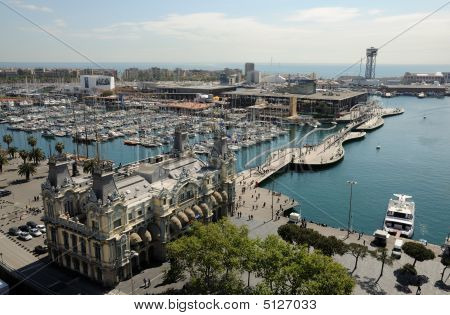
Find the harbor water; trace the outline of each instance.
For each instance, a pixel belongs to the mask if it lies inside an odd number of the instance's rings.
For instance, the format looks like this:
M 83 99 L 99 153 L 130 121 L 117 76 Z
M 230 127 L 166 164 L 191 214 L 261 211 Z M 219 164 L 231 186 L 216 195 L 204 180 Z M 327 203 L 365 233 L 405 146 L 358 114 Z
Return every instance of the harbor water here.
M 370 233 L 381 226 L 385 215 L 388 200 L 394 192 L 412 195 L 416 204 L 416 215 L 414 239 L 424 239 L 439 245 L 450 230 L 450 147 L 450 138 L 448 134 L 450 118 L 450 98 L 433 98 L 398 97 L 379 100 L 387 107 L 402 107 L 406 110 L 403 115 L 386 118 L 383 127 L 367 134 L 364 140 L 345 144 L 345 160 L 330 168 L 318 171 L 302 172 L 289 171 L 275 175 L 273 184 L 269 179 L 262 185 L 280 192 L 300 202 L 299 212 L 309 220 L 346 229 L 348 217 L 350 188 L 346 181 L 353 180 L 359 182 L 353 188 L 352 211 L 352 226 L 354 230 Z M 262 162 L 269 151 L 287 145 L 298 145 L 298 141 L 313 128 L 307 126 L 292 126 L 288 134 L 257 145 L 242 149 L 237 152 L 237 167 L 238 171 L 255 166 Z M 124 146 L 122 137 L 111 141 L 99 143 L 99 150 L 102 158 L 113 160 L 117 165 L 129 163 L 165 152 L 171 151 L 169 145 L 156 148 L 146 148 L 139 146 Z M 42 138 L 39 132 L 31 133 L 7 130 L 7 124 L 0 124 L 0 137 L 7 133 L 12 134 L 14 139 L 13 145 L 20 149 L 28 148 L 26 139 L 30 135 L 36 136 L 39 145 L 47 155 L 58 141 L 64 142 L 66 152 L 76 153 L 76 146 L 70 137 L 57 137 L 53 139 Z M 330 133 L 337 131 L 342 125 L 330 130 L 319 130 L 308 137 L 305 143 L 315 143 Z M 89 156 L 94 156 L 96 149 L 95 143 L 88 146 Z M 86 156 L 86 145 L 79 144 L 79 153 Z M 327 129 L 333 125 L 324 125 L 319 129 Z M 381 149 L 377 151 L 376 146 L 380 145 Z
M 382 226 L 389 198 L 395 193 L 401 193 L 413 196 L 416 206 L 416 213 L 414 239 L 423 239 L 436 244 L 441 244 L 450 230 L 450 139 L 449 134 L 450 112 L 450 101 L 449 97 L 440 99 L 432 98 L 420 99 L 413 97 L 397 97 L 392 99 L 381 99 L 385 106 L 390 107 L 398 106 L 406 109 L 403 115 L 386 118 L 383 127 L 367 134 L 364 140 L 345 144 L 345 157 L 342 162 L 328 169 L 315 172 L 286 172 L 275 177 L 273 185 L 274 189 L 299 201 L 301 214 L 310 220 L 336 227 L 347 228 L 350 191 L 348 180 L 354 180 L 358 183 L 353 187 L 352 210 L 352 226 L 354 230 L 370 233 Z M 272 188 L 272 183 L 268 181 L 263 184 L 268 188 Z M 381 149 L 377 151 L 376 146 L 380 145 Z

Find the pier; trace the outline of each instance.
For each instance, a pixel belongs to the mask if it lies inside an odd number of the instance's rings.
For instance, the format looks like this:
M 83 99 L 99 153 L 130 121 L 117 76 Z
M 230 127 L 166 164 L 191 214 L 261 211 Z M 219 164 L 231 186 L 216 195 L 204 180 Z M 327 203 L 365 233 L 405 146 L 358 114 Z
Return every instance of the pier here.
M 369 108 L 364 108 L 353 115 L 345 117 L 351 121 L 342 129 L 338 132 L 330 135 L 317 144 L 313 145 L 305 145 L 298 147 L 292 147 L 277 149 L 269 153 L 264 163 L 258 166 L 242 171 L 238 176 L 238 181 L 245 180 L 246 184 L 253 188 L 273 175 L 289 167 L 293 168 L 300 171 L 326 167 L 336 163 L 344 158 L 345 152 L 343 145 L 346 142 L 362 139 L 366 136 L 365 130 L 373 130 L 381 127 L 384 123 L 383 117 L 402 114 L 405 110 L 398 108 L 390 108 L 373 107 Z M 311 134 L 320 129 L 315 129 L 306 135 L 302 140 Z

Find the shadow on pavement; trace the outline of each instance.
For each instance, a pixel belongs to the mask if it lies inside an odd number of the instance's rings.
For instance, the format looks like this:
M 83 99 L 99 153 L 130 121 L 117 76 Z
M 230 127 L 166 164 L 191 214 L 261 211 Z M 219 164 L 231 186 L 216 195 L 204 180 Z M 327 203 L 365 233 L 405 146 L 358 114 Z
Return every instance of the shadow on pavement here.
M 439 280 L 435 282 L 434 286 L 446 292 L 450 292 L 450 285 L 448 285 L 441 280 Z
M 359 286 L 366 292 L 371 295 L 385 295 L 387 294 L 376 282 L 375 284 L 376 280 L 375 278 L 369 278 L 365 277 L 361 279 L 359 276 L 355 276 L 356 281 Z

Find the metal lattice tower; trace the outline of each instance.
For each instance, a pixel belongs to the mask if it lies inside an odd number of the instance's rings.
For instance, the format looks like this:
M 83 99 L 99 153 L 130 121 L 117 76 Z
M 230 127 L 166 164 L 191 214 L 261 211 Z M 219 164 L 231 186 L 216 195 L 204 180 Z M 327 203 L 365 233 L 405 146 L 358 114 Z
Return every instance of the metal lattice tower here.
M 375 78 L 376 58 L 378 49 L 373 47 L 371 47 L 366 49 L 366 63 L 365 78 L 368 79 L 375 79 Z

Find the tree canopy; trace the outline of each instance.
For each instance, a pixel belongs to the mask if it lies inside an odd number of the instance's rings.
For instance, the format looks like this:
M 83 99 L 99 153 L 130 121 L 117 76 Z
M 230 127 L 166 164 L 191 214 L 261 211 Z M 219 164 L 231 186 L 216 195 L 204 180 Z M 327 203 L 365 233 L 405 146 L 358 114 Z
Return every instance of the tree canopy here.
M 18 166 L 18 173 L 20 176 L 24 176 L 26 177 L 26 181 L 29 181 L 30 179 L 30 175 L 34 175 L 36 172 L 36 166 L 30 163 L 25 162 Z
M 271 235 L 264 239 L 249 239 L 247 227 L 238 227 L 224 219 L 218 222 L 205 225 L 200 223 L 194 223 L 190 233 L 167 245 L 169 260 L 175 263 L 170 267 L 177 269 L 168 272 L 178 276 L 182 273 L 189 276 L 187 286 L 190 294 L 240 294 L 245 293 L 268 294 L 351 294 L 355 283 L 346 269 L 331 258 L 324 255 L 320 252 L 309 253 L 305 247 L 287 243 L 277 236 Z M 256 285 L 250 286 L 250 273 L 256 274 Z M 242 275 L 247 275 L 247 284 L 242 279 Z
M 406 242 L 402 247 L 403 252 L 414 259 L 413 267 L 416 263 L 418 261 L 422 262 L 426 260 L 431 260 L 435 258 L 435 255 L 433 251 L 425 247 L 423 244 L 414 242 Z
M 278 233 L 282 239 L 290 243 L 302 244 L 307 245 L 308 249 L 312 246 L 314 249 L 319 250 L 325 255 L 332 256 L 336 254 L 341 255 L 345 254 L 347 251 L 347 245 L 343 241 L 338 239 L 334 236 L 323 236 L 318 232 L 312 229 L 308 228 L 302 228 L 294 224 L 286 224 L 278 227 Z

